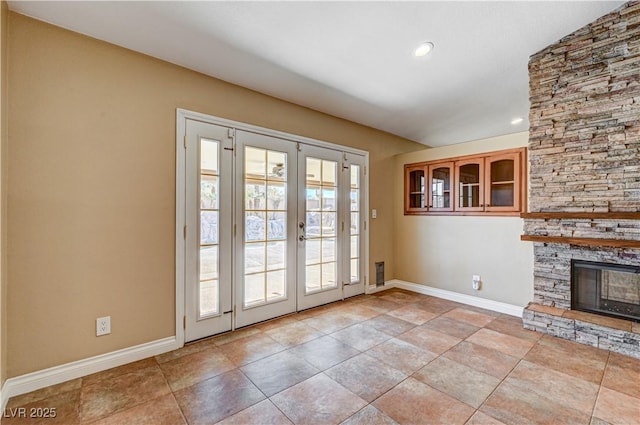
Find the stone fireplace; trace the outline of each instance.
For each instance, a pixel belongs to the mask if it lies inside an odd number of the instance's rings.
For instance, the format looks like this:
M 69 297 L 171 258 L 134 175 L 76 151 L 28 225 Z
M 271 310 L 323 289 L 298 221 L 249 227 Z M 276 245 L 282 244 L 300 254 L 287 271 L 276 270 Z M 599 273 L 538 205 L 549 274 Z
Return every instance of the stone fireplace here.
M 572 298 L 572 276 L 576 276 L 575 264 L 603 263 L 615 270 L 640 268 L 640 1 L 628 3 L 532 56 L 529 63 L 530 87 L 529 192 L 529 212 L 524 214 L 525 222 L 523 240 L 534 241 L 534 298 L 523 314 L 524 327 L 640 358 L 640 324 L 632 318 L 615 314 L 601 305 L 587 313 L 578 308 L 581 300 Z M 598 296 L 604 296 L 610 306 L 617 299 L 627 297 L 622 303 L 636 305 L 634 291 L 638 289 L 637 277 L 623 277 L 615 273 L 604 273 L 609 293 L 603 294 L 603 277 L 600 273 Z M 582 274 L 596 276 L 596 272 L 582 270 Z

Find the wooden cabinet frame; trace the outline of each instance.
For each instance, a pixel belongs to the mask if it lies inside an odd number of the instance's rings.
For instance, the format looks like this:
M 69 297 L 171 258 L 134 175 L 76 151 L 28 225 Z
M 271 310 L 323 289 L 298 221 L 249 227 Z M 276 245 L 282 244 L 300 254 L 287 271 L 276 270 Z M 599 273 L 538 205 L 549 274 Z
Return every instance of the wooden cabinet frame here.
M 493 152 L 404 165 L 405 175 L 405 215 L 485 215 L 518 216 L 522 211 L 526 211 L 527 189 L 527 155 L 526 148 L 519 148 Z M 450 182 L 449 193 L 450 203 L 448 208 L 433 206 L 433 170 L 442 167 L 449 167 Z M 414 194 L 410 192 L 411 172 L 419 171 L 423 177 L 422 193 L 416 193 L 416 184 L 412 185 Z M 461 174 L 464 166 L 477 164 L 477 177 L 471 182 L 465 182 L 465 178 Z M 513 161 L 513 168 L 499 168 L 498 161 Z M 425 199 L 418 209 L 415 204 L 415 198 Z M 415 197 L 412 205 L 410 196 Z M 467 199 L 461 198 L 468 195 Z
M 454 182 L 454 163 L 451 161 L 437 161 L 439 162 L 427 163 L 409 164 L 405 165 L 405 195 L 404 200 L 405 214 L 409 215 L 420 214 L 431 212 L 450 212 L 454 210 L 455 189 Z M 448 195 L 449 199 L 448 206 L 444 205 L 440 206 L 433 202 L 435 193 L 434 192 L 434 177 L 433 172 L 443 168 L 448 169 L 448 190 L 444 186 L 442 190 L 444 199 Z M 423 176 L 421 185 L 417 181 L 419 175 Z M 419 206 L 417 204 L 418 199 L 422 200 Z M 419 191 L 417 186 L 421 186 Z

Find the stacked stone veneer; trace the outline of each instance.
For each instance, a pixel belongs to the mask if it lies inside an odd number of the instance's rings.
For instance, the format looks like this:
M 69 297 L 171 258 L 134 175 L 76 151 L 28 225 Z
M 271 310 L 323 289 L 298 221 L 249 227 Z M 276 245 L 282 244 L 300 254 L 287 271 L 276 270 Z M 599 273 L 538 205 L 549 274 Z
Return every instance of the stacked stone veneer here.
M 529 63 L 530 87 L 529 192 L 529 211 L 576 213 L 640 212 L 640 1 L 627 4 L 533 55 Z M 534 243 L 534 303 L 565 309 L 570 309 L 570 260 L 574 259 L 636 265 L 640 263 L 640 250 L 573 246 L 568 244 Z M 633 240 L 640 240 L 640 220 L 560 219 L 525 219 L 524 231 L 528 235 Z M 576 339 L 576 324 L 571 327 L 548 332 L 565 338 Z M 525 312 L 525 325 L 534 315 Z M 635 343 L 636 350 L 640 350 L 638 338 Z

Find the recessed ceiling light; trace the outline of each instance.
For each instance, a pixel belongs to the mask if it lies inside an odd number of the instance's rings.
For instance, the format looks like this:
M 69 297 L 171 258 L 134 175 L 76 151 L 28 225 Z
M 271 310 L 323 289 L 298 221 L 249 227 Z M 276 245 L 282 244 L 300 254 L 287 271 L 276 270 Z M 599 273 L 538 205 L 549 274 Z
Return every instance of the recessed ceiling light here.
M 425 56 L 430 53 L 433 49 L 435 45 L 431 42 L 424 42 L 418 46 L 414 52 L 414 56 L 417 57 L 421 57 Z
M 511 120 L 511 125 L 516 125 L 521 123 L 522 121 L 523 123 L 523 119 L 522 117 L 518 117 Z

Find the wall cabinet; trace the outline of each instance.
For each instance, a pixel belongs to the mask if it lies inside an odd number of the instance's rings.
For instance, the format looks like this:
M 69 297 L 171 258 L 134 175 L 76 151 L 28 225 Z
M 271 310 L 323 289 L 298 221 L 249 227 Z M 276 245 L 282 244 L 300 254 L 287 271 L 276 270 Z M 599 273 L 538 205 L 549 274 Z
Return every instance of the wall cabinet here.
M 454 166 L 453 162 L 447 162 L 412 164 L 405 166 L 405 214 L 417 214 L 440 211 L 442 212 L 453 211 L 453 205 L 454 201 L 453 192 L 453 174 Z
M 405 214 L 498 215 L 515 215 L 526 210 L 526 149 L 522 148 L 470 156 L 453 158 L 431 162 L 414 163 L 405 165 Z

